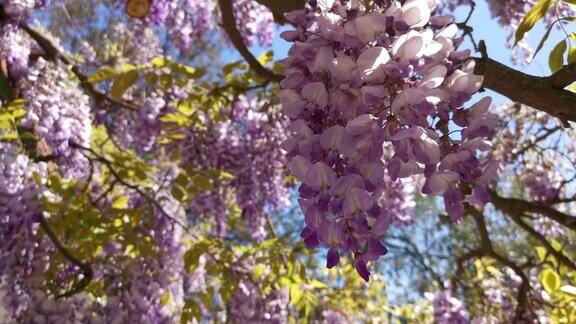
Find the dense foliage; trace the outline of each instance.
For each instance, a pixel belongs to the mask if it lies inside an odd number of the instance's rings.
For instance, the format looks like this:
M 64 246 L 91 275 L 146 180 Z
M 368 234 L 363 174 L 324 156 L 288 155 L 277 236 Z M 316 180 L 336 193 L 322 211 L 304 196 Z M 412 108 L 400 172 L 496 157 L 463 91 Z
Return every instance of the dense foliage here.
M 490 59 L 484 41 L 477 42 L 471 20 L 478 5 L 471 0 L 295 0 L 289 3 L 282 0 L 0 0 L 0 323 L 300 323 L 428 323 L 571 323 L 576 321 L 576 133 L 573 128 L 576 116 L 576 33 L 569 31 L 575 21 L 575 0 L 486 1 L 485 6 L 509 40 L 501 46 L 510 51 L 512 64 L 530 64 L 551 35 L 562 35 L 548 55 L 550 77 L 532 77 Z M 534 51 L 526 37 L 540 20 L 546 29 Z M 494 104 L 486 90 L 497 92 L 514 101 L 503 105 Z M 286 58 L 274 54 L 289 45 Z

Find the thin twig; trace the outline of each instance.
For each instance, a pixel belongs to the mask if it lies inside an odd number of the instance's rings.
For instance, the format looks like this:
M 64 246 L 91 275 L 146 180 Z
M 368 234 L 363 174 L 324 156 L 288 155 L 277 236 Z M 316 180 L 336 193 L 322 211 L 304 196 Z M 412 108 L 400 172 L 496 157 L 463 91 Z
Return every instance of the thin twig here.
M 237 27 L 233 9 L 232 0 L 218 0 L 222 18 L 222 26 L 228 35 L 231 41 L 238 51 L 247 62 L 251 69 L 259 76 L 266 80 L 271 81 L 278 82 L 282 80 L 283 76 L 272 71 L 264 67 L 254 56 L 249 50 L 245 44 L 241 35 Z
M 67 292 L 57 296 L 57 298 L 62 298 L 71 296 L 83 290 L 91 281 L 93 277 L 93 271 L 90 265 L 80 260 L 73 255 L 59 240 L 57 236 L 48 223 L 42 214 L 40 214 L 39 217 L 40 224 L 42 228 L 46 233 L 52 242 L 63 256 L 72 263 L 80 268 L 83 272 L 84 276 L 72 289 Z

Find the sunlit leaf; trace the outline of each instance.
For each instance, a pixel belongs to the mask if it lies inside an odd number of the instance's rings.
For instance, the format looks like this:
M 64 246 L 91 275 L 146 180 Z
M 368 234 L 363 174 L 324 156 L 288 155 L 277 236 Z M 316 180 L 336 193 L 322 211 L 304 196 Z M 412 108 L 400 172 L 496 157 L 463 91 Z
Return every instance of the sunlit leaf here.
M 531 30 L 536 23 L 538 21 L 543 18 L 548 10 L 554 2 L 554 0 L 539 0 L 526 14 L 517 29 L 515 35 L 515 45 L 524 38 L 525 33 Z
M 576 297 L 576 287 L 571 285 L 565 285 L 561 287 L 560 286 L 560 291 L 561 291 L 566 294 L 571 296 Z
M 104 67 L 90 76 L 87 81 L 94 83 L 103 81 L 108 80 L 112 78 L 117 74 L 115 70 L 110 67 Z
M 552 30 L 556 24 L 556 23 L 560 22 L 561 23 L 566 21 L 569 22 L 576 22 L 576 17 L 564 17 L 554 21 L 553 23 L 549 25 L 545 34 L 544 34 L 535 50 L 534 54 L 532 56 L 532 60 L 533 60 L 542 48 L 544 44 L 548 38 Z
M 129 88 L 135 84 L 139 76 L 137 70 L 131 70 L 127 72 L 119 75 L 114 78 L 113 84 L 110 91 L 112 96 L 115 98 L 120 98 Z
M 539 258 L 540 262 L 544 262 L 546 259 L 547 254 L 547 250 L 546 248 L 542 246 L 539 246 L 535 248 L 537 254 Z
M 192 299 L 186 299 L 185 302 L 182 312 L 181 321 L 182 324 L 189 323 L 195 320 L 200 320 L 202 316 L 202 313 L 200 308 L 196 302 Z
M 553 49 L 550 54 L 549 59 L 549 67 L 552 72 L 553 73 L 559 70 L 564 64 L 564 54 L 566 51 L 567 47 L 566 42 L 565 40 L 561 40 Z
M 555 291 L 559 288 L 561 284 L 561 280 L 560 277 L 554 270 L 550 269 L 546 269 L 542 271 L 541 276 L 541 281 L 543 286 L 548 293 L 551 293 Z
M 258 57 L 258 61 L 263 65 L 265 65 L 271 62 L 272 62 L 274 54 L 273 55 L 273 51 L 268 51 L 266 52 L 265 52 Z
M 128 207 L 129 199 L 127 196 L 120 196 L 122 197 L 118 197 L 112 204 L 112 208 L 117 209 L 125 209 Z

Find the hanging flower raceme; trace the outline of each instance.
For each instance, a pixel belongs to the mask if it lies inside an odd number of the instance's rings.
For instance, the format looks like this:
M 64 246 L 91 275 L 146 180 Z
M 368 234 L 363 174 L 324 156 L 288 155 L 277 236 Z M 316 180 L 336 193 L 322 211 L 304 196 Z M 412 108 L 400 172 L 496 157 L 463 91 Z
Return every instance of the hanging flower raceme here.
M 107 283 L 105 289 L 109 297 L 105 304 L 98 307 L 98 312 L 105 322 L 131 322 L 170 323 L 176 321 L 178 312 L 183 307 L 183 277 L 184 269 L 183 256 L 186 248 L 182 242 L 185 234 L 183 228 L 186 223 L 185 212 L 179 202 L 166 192 L 160 192 L 155 198 L 160 202 L 154 205 L 150 218 L 140 224 L 133 232 L 138 233 L 145 233 L 151 237 L 155 244 L 154 257 L 148 257 L 141 255 L 134 257 L 125 257 L 121 251 L 125 248 L 120 244 L 115 242 L 106 245 L 106 253 L 116 262 L 111 266 L 105 265 L 98 272 Z M 146 198 L 135 193 L 130 200 L 130 208 L 136 209 L 149 207 L 149 202 Z
M 181 52 L 186 52 L 190 50 L 192 43 L 195 39 L 203 37 L 209 30 L 215 27 L 215 17 L 214 13 L 216 9 L 216 0 L 189 0 L 182 3 L 175 3 L 171 9 L 166 22 L 166 26 L 172 39 Z
M 257 44 L 263 47 L 267 47 L 272 45 L 274 34 L 274 19 L 271 11 L 266 7 L 253 0 L 235 0 L 233 3 L 234 12 L 236 24 L 247 46 L 253 46 Z
M 65 177 L 74 178 L 85 175 L 88 171 L 89 165 L 87 159 L 75 145 L 86 147 L 90 145 L 92 130 L 92 121 L 89 98 L 80 89 L 77 82 L 69 80 L 67 75 L 68 69 L 64 66 L 57 66 L 41 58 L 31 67 L 27 77 L 27 81 L 23 88 L 23 96 L 26 101 L 27 114 L 23 122 L 26 127 L 34 130 L 38 136 L 41 143 L 45 143 L 48 151 L 58 159 L 60 169 Z
M 207 131 L 195 126 L 189 129 L 185 140 L 178 143 L 178 149 L 182 155 L 185 166 L 211 170 L 221 170 L 230 174 L 232 178 L 224 183 L 217 183 L 211 191 L 201 193 L 193 199 L 191 205 L 193 214 L 201 216 L 211 215 L 217 218 L 214 227 L 216 235 L 224 236 L 227 232 L 230 211 L 227 205 L 233 203 L 239 208 L 243 225 L 252 240 L 260 241 L 266 237 L 266 212 L 279 211 L 289 206 L 289 191 L 285 184 L 283 167 L 286 163 L 286 155 L 279 147 L 280 142 L 286 135 L 287 121 L 263 110 L 267 103 L 259 100 L 242 97 L 227 110 L 230 116 L 230 120 L 222 122 L 207 120 L 210 124 Z
M 487 156 L 492 144 L 485 139 L 490 137 L 497 117 L 488 112 L 491 100 L 486 97 L 468 108 L 462 107 L 481 86 L 483 78 L 473 74 L 474 62 L 469 60 L 470 50 L 456 50 L 461 40 L 456 37 L 457 27 L 452 23 L 436 31 L 429 26 L 430 13 L 435 9 L 435 1 L 411 0 L 401 4 L 396 1 L 387 6 L 376 3 L 367 8 L 355 1 L 336 1 L 332 6 L 324 7 L 312 3 L 304 10 L 289 13 L 287 17 L 298 29 L 282 33 L 283 38 L 294 43 L 284 64 L 285 74 L 280 95 L 284 113 L 291 118 L 292 136 L 282 143 L 290 158 L 288 166 L 293 175 L 302 182 L 299 202 L 307 225 L 301 234 L 309 248 L 323 244 L 329 246 L 327 266 L 332 267 L 339 263 L 340 252 L 352 252 L 357 272 L 367 281 L 369 277 L 367 262 L 376 260 L 387 252 L 380 240 L 394 217 L 383 199 L 392 186 L 385 181 L 386 174 L 392 182 L 418 175 L 426 177 L 421 193 L 431 196 L 442 196 L 448 213 L 456 223 L 463 217 L 463 201 L 483 206 L 488 200 L 486 186 L 496 175 L 498 164 Z M 392 145 L 392 151 L 384 150 L 384 145 Z
M 435 294 L 433 301 L 435 323 L 442 324 L 464 324 L 469 323 L 469 315 L 467 311 L 463 302 L 452 296 L 451 292 L 447 289 L 448 290 L 441 291 Z
M 20 315 L 31 304 L 32 294 L 29 283 L 43 279 L 44 269 L 47 263 L 45 257 L 51 247 L 37 235 L 39 224 L 39 217 L 42 212 L 38 196 L 39 190 L 32 179 L 32 174 L 47 166 L 36 166 L 24 155 L 18 153 L 17 145 L 0 143 L 0 256 L 3 260 L 0 266 L 0 285 L 5 294 L 2 300 L 4 308 L 14 317 Z
M 30 50 L 30 44 L 25 38 L 23 34 L 19 29 L 16 24 L 10 23 L 0 24 L 0 57 L 6 60 L 10 76 L 12 80 L 17 82 L 26 76 L 29 62 Z
M 213 0 L 136 0 L 123 1 L 115 0 L 122 4 L 126 3 L 126 11 L 132 18 L 139 18 L 144 22 L 166 27 L 168 36 L 182 53 L 189 52 L 195 40 L 203 37 L 209 32 L 216 29 L 219 24 L 217 14 L 218 10 L 217 1 Z M 272 12 L 266 7 L 253 0 L 234 0 L 233 3 L 235 23 L 246 45 L 250 47 L 256 45 L 267 47 L 272 45 L 274 34 L 274 18 Z M 226 31 L 220 31 L 224 36 Z

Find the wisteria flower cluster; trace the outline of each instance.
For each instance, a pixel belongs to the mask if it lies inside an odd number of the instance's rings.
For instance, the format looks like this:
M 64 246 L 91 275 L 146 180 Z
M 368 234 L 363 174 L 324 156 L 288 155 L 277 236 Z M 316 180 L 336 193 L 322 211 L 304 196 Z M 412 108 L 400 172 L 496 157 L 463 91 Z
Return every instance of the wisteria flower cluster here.
M 214 123 L 207 133 L 195 127 L 188 130 L 187 140 L 180 143 L 177 149 L 182 155 L 185 166 L 193 166 L 210 170 L 222 170 L 228 172 L 232 177 L 229 181 L 216 185 L 213 190 L 201 194 L 192 201 L 192 210 L 197 215 L 212 215 L 216 218 L 215 235 L 226 236 L 230 212 L 227 205 L 234 202 L 241 211 L 241 218 L 248 230 L 252 239 L 259 241 L 265 238 L 267 233 L 265 215 L 267 211 L 280 211 L 289 205 L 289 191 L 284 179 L 283 167 L 286 162 L 286 156 L 280 148 L 280 142 L 286 135 L 284 118 L 274 119 L 261 110 L 267 107 L 266 102 L 255 99 L 241 98 L 228 109 L 230 120 L 223 122 L 206 121 Z
M 185 251 L 183 241 L 184 231 L 180 224 L 186 224 L 184 210 L 179 202 L 166 193 L 161 193 L 158 199 L 162 202 L 153 208 L 153 218 L 142 223 L 134 230 L 143 234 L 150 234 L 158 248 L 152 258 L 144 256 L 133 258 L 123 256 L 121 244 L 110 243 L 106 248 L 106 253 L 115 261 L 116 265 L 104 266 L 98 271 L 98 275 L 108 282 L 106 290 L 110 297 L 105 304 L 95 306 L 98 314 L 106 322 L 125 321 L 130 320 L 138 322 L 166 323 L 175 321 L 178 312 L 183 306 L 184 290 L 183 274 L 184 270 L 183 255 Z M 131 209 L 148 208 L 148 201 L 139 194 L 133 194 L 130 204 Z
M 482 205 L 489 201 L 486 186 L 496 175 L 498 163 L 485 154 L 492 148 L 489 139 L 497 116 L 488 112 L 490 98 L 483 98 L 469 108 L 462 107 L 481 86 L 483 78 L 473 74 L 474 61 L 469 61 L 469 50 L 457 50 L 460 40 L 456 37 L 457 27 L 452 23 L 435 32 L 429 25 L 430 15 L 437 5 L 436 1 L 412 0 L 404 3 L 392 2 L 389 6 L 376 4 L 368 8 L 356 1 L 335 1 L 332 6 L 322 7 L 313 2 L 304 10 L 290 13 L 286 16 L 298 29 L 282 33 L 283 38 L 294 43 L 284 64 L 285 74 L 280 95 L 284 111 L 291 119 L 292 136 L 282 144 L 290 157 L 289 167 L 293 175 L 302 182 L 299 203 L 306 217 L 306 228 L 300 233 L 309 247 L 321 244 L 329 246 L 327 266 L 332 267 L 339 263 L 340 252 L 353 252 L 355 268 L 366 281 L 369 277 L 368 264 L 387 252 L 379 238 L 385 234 L 393 216 L 378 200 L 389 189 L 384 180 L 384 173 L 388 173 L 392 181 L 417 175 L 424 175 L 423 194 L 443 197 L 447 212 L 458 223 L 463 216 L 463 202 Z M 392 155 L 384 154 L 384 144 L 393 145 Z
M 272 45 L 274 34 L 274 19 L 271 11 L 266 7 L 253 0 L 235 0 L 233 4 L 235 15 L 236 24 L 243 38 L 246 45 L 250 47 L 256 44 L 262 47 L 267 47 Z
M 185 53 L 189 52 L 194 41 L 206 36 L 212 30 L 217 30 L 220 18 L 217 12 L 218 8 L 217 1 L 213 0 L 160 0 L 151 2 L 150 9 L 143 21 L 166 27 L 168 36 L 172 39 L 179 50 Z M 274 20 L 271 10 L 253 0 L 233 0 L 233 6 L 236 25 L 246 45 L 251 46 L 258 45 L 262 47 L 270 46 L 274 37 Z M 225 31 L 221 30 L 219 32 L 225 35 Z
M 29 69 L 26 84 L 23 88 L 23 95 L 27 102 L 27 113 L 23 125 L 33 130 L 47 146 L 47 150 L 59 160 L 59 166 L 64 175 L 71 178 L 80 177 L 88 171 L 88 161 L 74 145 L 85 147 L 90 146 L 92 127 L 91 109 L 89 99 L 81 90 L 77 82 L 70 81 L 67 75 L 69 71 L 65 66 L 55 66 L 41 58 Z
M 436 293 L 433 300 L 434 312 L 435 323 L 442 324 L 462 324 L 469 323 L 469 315 L 467 311 L 463 302 L 452 296 L 451 292 L 447 290 Z

